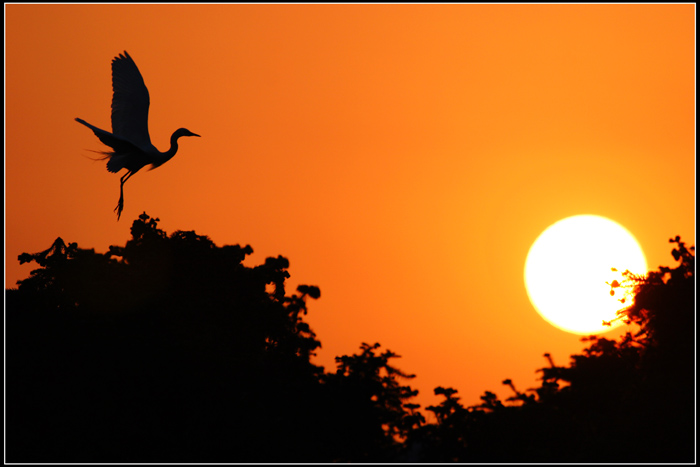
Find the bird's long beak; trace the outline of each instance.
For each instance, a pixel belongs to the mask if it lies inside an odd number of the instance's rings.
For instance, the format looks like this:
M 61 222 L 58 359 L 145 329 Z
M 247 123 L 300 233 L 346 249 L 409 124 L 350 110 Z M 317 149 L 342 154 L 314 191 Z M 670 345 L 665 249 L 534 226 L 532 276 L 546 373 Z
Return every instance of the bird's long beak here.
M 200 135 L 192 133 L 191 137 L 192 136 L 200 137 Z

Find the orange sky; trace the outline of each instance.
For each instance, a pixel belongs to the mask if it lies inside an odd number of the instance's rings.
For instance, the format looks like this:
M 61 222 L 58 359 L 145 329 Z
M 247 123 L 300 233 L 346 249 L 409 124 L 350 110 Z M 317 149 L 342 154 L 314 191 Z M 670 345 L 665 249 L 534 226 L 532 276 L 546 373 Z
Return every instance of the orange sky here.
M 502 379 L 510 378 L 521 391 L 536 384 L 536 369 L 545 365 L 544 351 L 561 365 L 584 347 L 579 338 L 545 323 L 529 303 L 523 281 L 524 262 L 530 245 L 549 224 L 575 214 L 597 214 L 620 222 L 638 238 L 651 268 L 674 264 L 667 238 L 678 235 L 695 244 L 695 5 L 6 5 L 5 285 L 12 288 L 32 267 L 18 264 L 17 255 L 47 249 L 56 237 L 99 251 L 127 242 L 131 222 L 145 210 L 168 232 L 180 229 L 207 235 L 217 244 L 250 244 L 256 252 L 245 264 L 261 264 L 266 256 L 282 254 L 290 259 L 291 287 L 303 282 L 320 286 L 322 297 L 310 305 L 309 321 L 323 344 L 317 363 L 334 369 L 333 356 L 355 353 L 362 342 L 377 342 L 403 356 L 396 365 L 419 376 L 411 382 L 424 406 L 441 401 L 431 391 L 438 385 L 457 388 L 465 404 L 475 404 L 486 389 L 508 398 Z M 125 186 L 125 210 L 119 223 L 113 211 L 119 195 L 119 177 L 86 158 L 105 147 L 75 117 L 110 130 L 111 58 L 126 49 L 140 68 L 151 95 L 150 128 L 152 142 L 164 152 L 171 132 L 183 125 L 203 137 L 181 139 L 178 156 L 157 170 L 138 172 Z

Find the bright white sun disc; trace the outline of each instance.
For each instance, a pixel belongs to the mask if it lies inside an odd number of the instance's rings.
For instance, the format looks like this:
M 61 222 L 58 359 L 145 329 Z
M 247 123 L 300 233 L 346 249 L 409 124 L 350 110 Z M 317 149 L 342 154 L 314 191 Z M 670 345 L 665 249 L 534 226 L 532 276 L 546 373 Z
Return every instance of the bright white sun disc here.
M 615 318 L 617 310 L 629 305 L 632 298 L 628 297 L 624 306 L 620 301 L 621 295 L 610 296 L 610 284 L 614 280 L 622 281 L 622 271 L 628 270 L 636 274 L 645 274 L 647 270 L 645 256 L 634 236 L 618 223 L 603 217 L 592 215 L 579 215 L 560 220 L 546 229 L 536 240 L 528 253 L 525 265 L 525 284 L 529 298 L 538 313 L 551 324 L 563 330 L 578 334 L 596 334 L 610 331 L 611 327 L 602 324 Z

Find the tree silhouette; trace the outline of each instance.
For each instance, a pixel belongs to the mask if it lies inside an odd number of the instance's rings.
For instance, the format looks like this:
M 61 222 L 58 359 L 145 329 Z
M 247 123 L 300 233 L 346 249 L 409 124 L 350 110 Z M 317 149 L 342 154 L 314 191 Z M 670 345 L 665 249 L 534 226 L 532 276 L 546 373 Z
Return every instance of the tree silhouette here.
M 301 440 L 291 420 L 304 417 L 297 405 L 309 398 L 322 370 L 309 362 L 319 342 L 303 318 L 307 300 L 321 295 L 317 286 L 299 286 L 298 294 L 286 295 L 284 286 L 289 262 L 280 256 L 250 269 L 241 264 L 252 248 L 236 246 L 216 247 L 209 238 L 180 230 L 169 236 L 156 226 L 158 221 L 144 214 L 132 224 L 132 237 L 124 247 L 112 247 L 105 255 L 81 249 L 58 238 L 46 252 L 20 255 L 20 262 L 35 261 L 40 267 L 15 290 L 7 291 L 8 458 L 35 462 L 50 461 L 83 462 L 213 461 L 228 456 L 232 459 L 284 458 Z M 269 444 L 278 444 L 277 454 L 269 452 Z
M 413 460 L 424 462 L 694 462 L 694 331 L 695 327 L 694 274 L 694 247 L 688 248 L 677 237 L 669 241 L 678 245 L 671 253 L 680 264 L 675 268 L 663 267 L 644 276 L 635 276 L 626 271 L 624 283 L 616 283 L 611 287 L 630 287 L 635 303 L 620 312 L 620 318 L 638 326 L 637 333 L 627 332 L 619 341 L 593 336 L 582 338 L 588 345 L 580 355 L 572 355 L 570 366 L 558 367 L 547 352 L 548 367 L 541 368 L 541 386 L 524 393 L 519 392 L 509 378 L 502 382 L 515 392 L 504 405 L 492 392 L 486 391 L 480 404 L 465 409 L 458 401 L 455 390 L 438 388 L 434 391 L 446 398 L 439 406 L 426 408 L 436 414 L 437 423 L 419 427 L 408 440 L 413 443 Z
M 399 447 L 394 437 L 404 434 L 419 415 L 401 405 L 417 392 L 397 383 L 397 378 L 411 378 L 388 364 L 396 355 L 388 351 L 375 355 L 378 345 L 363 348 L 361 355 L 340 357 L 338 372 L 329 375 L 310 361 L 320 343 L 306 321 L 307 301 L 321 297 L 317 286 L 300 285 L 293 295 L 284 289 L 290 261 L 281 256 L 267 258 L 262 265 L 247 267 L 241 263 L 252 251 L 251 246 L 216 246 L 209 238 L 184 230 L 168 235 L 158 227 L 159 219 L 143 214 L 132 224 L 130 240 L 122 247 L 113 246 L 103 255 L 57 239 L 47 251 L 20 255 L 19 262 L 35 262 L 39 267 L 14 290 L 7 290 L 7 459 L 25 462 L 277 462 L 290 461 L 307 462 L 378 457 L 389 458 Z M 353 428 L 362 431 L 355 440 Z
M 320 298 L 320 288 L 302 284 L 290 295 L 285 287 L 290 262 L 280 255 L 251 268 L 242 264 L 253 248 L 236 245 L 217 246 L 207 237 L 188 230 L 169 234 L 158 228 L 159 219 L 143 214 L 132 224 L 130 240 L 101 254 L 58 239 L 46 251 L 18 256 L 20 261 L 39 265 L 16 289 L 6 290 L 6 459 L 10 462 L 620 462 L 692 462 L 694 458 L 694 336 L 695 313 L 694 250 L 675 237 L 672 255 L 679 265 L 637 276 L 625 272 L 623 282 L 610 284 L 613 293 L 626 286 L 635 299 L 618 317 L 635 328 L 617 341 L 596 336 L 582 338 L 588 346 L 566 366 L 558 366 L 547 353 L 548 366 L 539 369 L 541 386 L 521 391 L 511 379 L 502 380 L 514 393 L 504 401 L 486 390 L 479 404 L 464 407 L 454 388 L 436 387 L 441 403 L 426 408 L 436 420 L 429 424 L 412 399 L 418 393 L 405 383 L 414 377 L 394 367 L 395 353 L 363 342 L 357 354 L 336 357 L 336 370 L 328 372 L 310 361 L 321 344 L 305 319 L 308 300 Z
M 399 356 L 388 350 L 376 355 L 375 352 L 381 344 L 370 345 L 364 342 L 361 346 L 361 353 L 350 356 L 336 357 L 337 367 L 336 372 L 324 375 L 322 382 L 328 389 L 331 397 L 335 400 L 344 402 L 332 406 L 333 419 L 343 421 L 340 425 L 331 422 L 328 426 L 336 425 L 334 437 L 343 441 L 339 449 L 340 456 L 333 461 L 352 462 L 384 462 L 393 460 L 400 452 L 400 442 L 412 429 L 424 420 L 421 414 L 414 411 L 420 406 L 407 402 L 419 392 L 409 386 L 401 385 L 398 379 L 410 379 L 415 376 L 406 374 L 390 364 L 390 360 Z

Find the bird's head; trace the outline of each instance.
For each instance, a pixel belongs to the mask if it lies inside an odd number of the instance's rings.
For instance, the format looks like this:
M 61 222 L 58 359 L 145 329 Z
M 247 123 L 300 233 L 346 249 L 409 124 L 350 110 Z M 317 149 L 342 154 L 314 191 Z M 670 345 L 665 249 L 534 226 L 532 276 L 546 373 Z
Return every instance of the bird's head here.
M 185 136 L 193 136 L 200 137 L 200 135 L 194 133 L 185 128 L 181 128 L 177 130 L 176 130 L 173 136 L 177 139 L 177 138 Z

